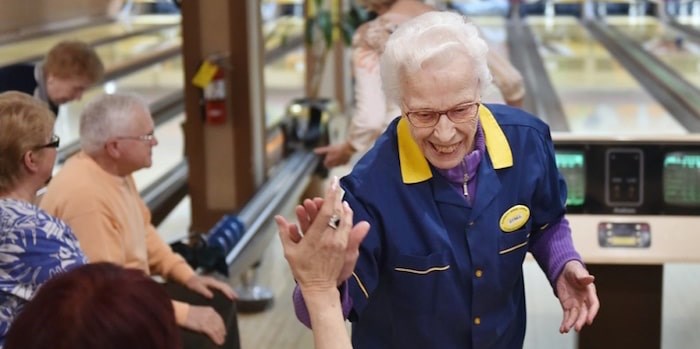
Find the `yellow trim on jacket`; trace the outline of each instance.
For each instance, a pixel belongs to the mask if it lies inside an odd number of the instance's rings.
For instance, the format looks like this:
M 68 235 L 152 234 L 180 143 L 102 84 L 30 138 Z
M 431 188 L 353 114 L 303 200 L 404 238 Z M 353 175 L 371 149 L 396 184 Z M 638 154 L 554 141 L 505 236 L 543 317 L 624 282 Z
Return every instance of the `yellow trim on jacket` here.
M 397 133 L 399 156 L 403 182 L 406 184 L 418 183 L 429 179 L 433 176 L 429 165 L 420 148 L 411 135 L 409 122 L 403 116 L 397 126 Z M 489 109 L 482 104 L 479 109 L 479 119 L 484 134 L 486 149 L 495 169 L 501 169 L 513 166 L 513 158 L 509 144 L 503 132 Z

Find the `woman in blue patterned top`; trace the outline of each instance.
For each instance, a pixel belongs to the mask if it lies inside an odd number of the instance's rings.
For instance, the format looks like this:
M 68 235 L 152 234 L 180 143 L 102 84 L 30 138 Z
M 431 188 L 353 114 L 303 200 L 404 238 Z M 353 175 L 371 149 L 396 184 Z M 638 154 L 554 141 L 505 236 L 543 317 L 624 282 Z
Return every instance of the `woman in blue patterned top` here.
M 0 93 L 0 349 L 13 319 L 44 282 L 56 275 L 87 262 L 76 238 L 64 222 L 48 214 L 33 204 L 36 199 L 36 192 L 46 184 L 50 178 L 56 158 L 59 139 L 53 133 L 55 117 L 47 107 L 30 96 L 17 92 Z

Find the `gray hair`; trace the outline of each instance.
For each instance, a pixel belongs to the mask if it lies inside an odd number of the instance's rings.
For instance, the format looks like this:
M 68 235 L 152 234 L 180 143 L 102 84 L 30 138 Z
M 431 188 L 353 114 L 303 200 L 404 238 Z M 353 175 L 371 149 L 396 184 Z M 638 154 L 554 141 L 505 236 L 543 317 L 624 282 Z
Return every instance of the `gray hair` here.
M 91 155 L 98 153 L 102 150 L 105 144 L 109 139 L 127 134 L 132 128 L 136 112 L 143 110 L 149 112 L 149 105 L 140 97 L 133 94 L 116 94 L 110 95 L 106 94 L 96 98 L 87 105 L 83 111 L 80 121 L 80 142 L 82 150 Z
M 404 23 L 390 36 L 380 61 L 380 66 L 383 88 L 388 99 L 400 105 L 402 95 L 401 86 L 402 78 L 410 76 L 424 67 L 426 63 L 446 65 L 456 60 L 462 60 L 470 58 L 474 66 L 474 74 L 480 81 L 481 91 L 491 83 L 492 77 L 487 64 L 487 58 L 488 46 L 480 36 L 477 28 L 461 15 L 449 12 L 432 11 L 421 15 Z

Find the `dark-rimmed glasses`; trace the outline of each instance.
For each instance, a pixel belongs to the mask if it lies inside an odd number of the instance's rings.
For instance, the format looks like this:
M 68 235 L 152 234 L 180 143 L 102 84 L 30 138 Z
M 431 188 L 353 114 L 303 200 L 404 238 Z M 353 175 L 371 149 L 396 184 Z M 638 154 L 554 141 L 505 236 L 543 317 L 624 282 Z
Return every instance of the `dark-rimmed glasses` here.
M 438 122 L 441 116 L 445 115 L 454 123 L 465 123 L 473 119 L 478 113 L 480 101 L 474 101 L 460 104 L 448 110 L 443 111 L 431 110 L 425 110 L 409 111 L 404 113 L 409 122 L 414 126 L 418 128 L 425 128 L 434 127 Z
M 49 143 L 43 144 L 44 145 L 35 146 L 34 149 L 39 150 L 37 149 L 50 148 L 58 148 L 60 145 L 60 138 L 57 134 L 53 134 Z

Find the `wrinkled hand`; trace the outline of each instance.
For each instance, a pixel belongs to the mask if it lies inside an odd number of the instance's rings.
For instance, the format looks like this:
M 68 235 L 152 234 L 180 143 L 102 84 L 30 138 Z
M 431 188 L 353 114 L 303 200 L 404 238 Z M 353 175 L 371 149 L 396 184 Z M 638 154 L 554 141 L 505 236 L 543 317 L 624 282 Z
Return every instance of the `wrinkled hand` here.
M 563 319 L 560 328 L 560 333 L 568 333 L 573 327 L 577 332 L 582 329 L 585 324 L 591 325 L 598 311 L 600 306 L 594 283 L 594 277 L 590 275 L 581 263 L 577 261 L 569 261 L 564 268 L 556 283 L 557 294 L 563 310 Z
M 340 191 L 337 178 L 335 178 L 327 191 L 324 199 L 306 200 L 303 206 L 297 207 L 297 214 L 304 233 L 303 239 L 296 225 L 287 222 L 281 215 L 274 217 L 278 225 L 280 238 L 285 252 L 285 256 L 296 279 L 302 289 L 311 289 L 322 290 L 336 287 L 342 274 L 346 269 L 346 258 L 350 245 L 350 237 L 358 241 L 353 241 L 354 249 L 354 260 L 351 266 L 350 274 L 354 268 L 354 263 L 357 259 L 359 244 L 369 230 L 369 223 L 361 222 L 352 227 L 353 213 L 348 204 L 340 202 Z M 340 223 L 337 230 L 330 228 L 327 224 L 332 214 L 340 216 Z M 307 209 L 311 210 L 310 215 L 305 214 Z
M 350 232 L 346 249 L 345 262 L 337 281 L 338 286 L 347 280 L 353 273 L 359 254 L 359 247 L 367 232 L 361 229 L 359 223 Z M 308 230 L 311 224 L 317 216 L 325 200 L 321 198 L 314 198 L 313 200 L 309 199 L 304 200 L 303 205 L 297 206 L 295 211 L 301 231 L 304 232 Z M 291 230 L 292 237 L 296 243 L 301 239 L 301 234 L 298 230 L 297 226 L 293 226 Z
M 314 149 L 314 153 L 321 155 L 325 155 L 324 164 L 325 168 L 331 168 L 343 165 L 348 163 L 355 151 L 349 143 L 345 142 L 344 143 L 334 144 L 322 147 L 318 147 Z
M 218 290 L 231 300 L 234 300 L 237 296 L 236 294 L 229 285 L 212 277 L 199 275 L 195 274 L 185 282 L 185 286 L 189 289 L 209 299 L 213 298 L 213 294 L 212 290 Z
M 226 335 L 226 330 L 222 318 L 210 307 L 190 305 L 189 311 L 185 323 L 181 326 L 193 331 L 206 334 L 215 344 L 220 345 L 224 343 Z

